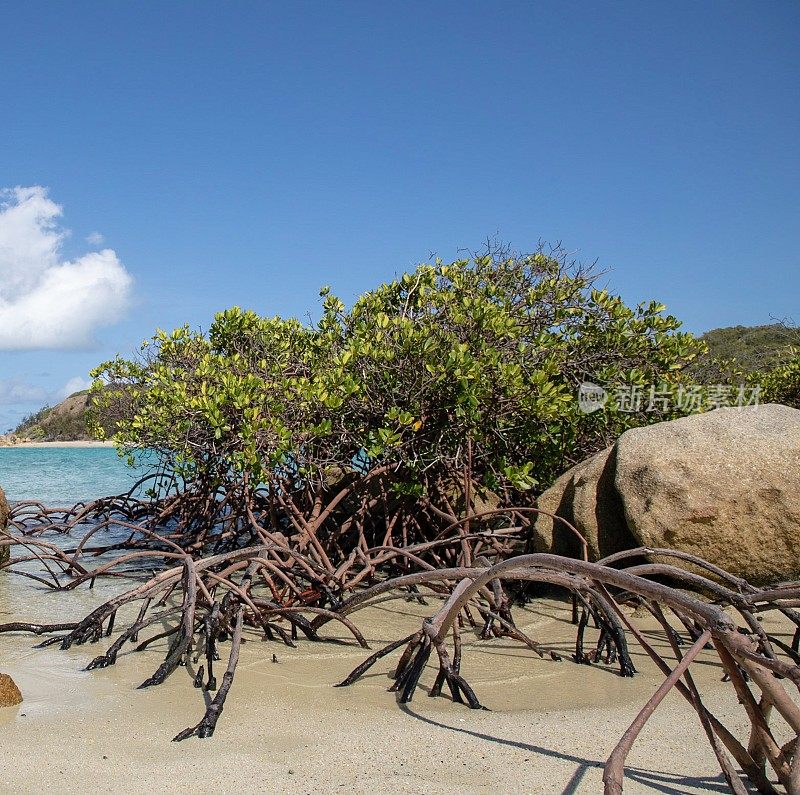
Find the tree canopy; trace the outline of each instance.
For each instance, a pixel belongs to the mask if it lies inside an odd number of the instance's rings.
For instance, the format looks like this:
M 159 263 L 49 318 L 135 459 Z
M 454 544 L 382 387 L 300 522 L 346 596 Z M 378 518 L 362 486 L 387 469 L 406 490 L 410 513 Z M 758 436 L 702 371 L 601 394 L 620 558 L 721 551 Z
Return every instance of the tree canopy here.
M 674 409 L 626 412 L 610 404 L 601 413 L 582 414 L 575 394 L 585 380 L 611 388 L 621 384 L 677 388 L 684 368 L 703 348 L 657 301 L 629 308 L 619 297 L 596 287 L 594 274 L 556 252 L 520 256 L 479 256 L 446 264 L 436 260 L 362 295 L 349 310 L 325 287 L 320 320 L 305 324 L 294 319 L 268 318 L 235 307 L 217 314 L 207 335 L 184 326 L 170 333 L 160 331 L 143 346 L 140 360 L 110 360 L 96 369 L 95 398 L 116 421 L 116 441 L 127 451 L 152 449 L 187 478 L 244 479 L 253 484 L 272 482 L 276 476 L 324 485 L 334 473 L 366 474 L 378 467 L 392 469 L 395 490 L 422 495 L 437 481 L 460 476 L 467 464 L 477 486 L 522 491 L 545 485 L 568 464 L 602 446 L 627 427 L 674 415 Z

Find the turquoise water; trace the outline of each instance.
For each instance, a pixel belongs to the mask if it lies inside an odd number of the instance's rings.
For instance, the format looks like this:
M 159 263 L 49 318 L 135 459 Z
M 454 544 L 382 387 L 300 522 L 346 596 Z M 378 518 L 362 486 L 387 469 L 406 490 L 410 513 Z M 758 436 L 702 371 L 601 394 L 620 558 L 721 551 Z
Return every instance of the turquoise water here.
M 48 447 L 44 448 L 0 448 L 0 484 L 10 501 L 37 500 L 54 507 L 70 505 L 80 501 L 127 492 L 141 476 L 142 472 L 130 469 L 117 455 L 113 448 Z

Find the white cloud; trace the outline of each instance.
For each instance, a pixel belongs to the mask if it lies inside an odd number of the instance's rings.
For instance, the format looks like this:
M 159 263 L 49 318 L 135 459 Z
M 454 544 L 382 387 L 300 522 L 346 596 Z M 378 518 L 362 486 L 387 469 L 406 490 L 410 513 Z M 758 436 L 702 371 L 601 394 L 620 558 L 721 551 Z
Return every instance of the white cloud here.
M 86 242 L 92 246 L 99 246 L 103 244 L 104 240 L 104 236 L 100 233 L 96 231 L 92 231 L 86 238 Z
M 68 380 L 56 396 L 57 401 L 61 401 L 75 393 L 89 389 L 92 385 L 92 381 L 79 376 L 77 376 Z
M 62 260 L 61 249 L 68 232 L 57 224 L 63 209 L 49 198 L 45 187 L 33 186 L 0 191 L 0 350 L 81 348 L 91 345 L 95 328 L 116 322 L 126 311 L 130 302 L 132 279 L 112 249 L 91 252 L 72 260 Z
M 0 405 L 12 405 L 43 402 L 46 398 L 47 394 L 43 388 L 15 379 L 0 381 Z

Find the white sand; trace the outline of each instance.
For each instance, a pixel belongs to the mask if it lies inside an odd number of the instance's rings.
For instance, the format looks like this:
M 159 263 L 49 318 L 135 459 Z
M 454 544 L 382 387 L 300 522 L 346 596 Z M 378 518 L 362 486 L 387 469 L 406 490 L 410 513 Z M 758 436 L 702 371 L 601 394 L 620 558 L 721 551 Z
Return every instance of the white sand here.
M 33 650 L 31 636 L 0 636 L 0 668 L 12 674 L 27 699 L 20 707 L 0 710 L 0 793 L 286 792 L 291 793 L 602 793 L 602 762 L 661 679 L 636 648 L 635 659 L 643 674 L 624 681 L 612 671 L 537 658 L 508 639 L 469 643 L 462 670 L 490 711 L 474 711 L 419 691 L 411 704 L 402 709 L 386 690 L 396 654 L 379 662 L 367 677 L 348 689 L 331 688 L 369 653 L 352 644 L 317 644 L 301 641 L 297 649 L 255 640 L 244 645 L 236 679 L 214 738 L 171 743 L 171 737 L 203 716 L 202 692 L 192 688 L 186 670 L 180 669 L 161 687 L 144 691 L 134 689 L 161 661 L 164 649 L 123 656 L 113 668 L 87 673 L 80 669 L 109 642 L 62 652 L 55 649 Z M 678 694 L 671 694 L 657 711 L 629 756 L 625 793 L 691 793 L 728 791 L 693 712 Z M 419 616 L 434 610 L 398 602 L 355 615 L 370 641 L 389 641 L 419 625 Z M 540 601 L 518 618 L 528 631 L 568 656 L 573 634 L 564 604 Z M 740 736 L 747 726 L 734 696 L 708 655 L 694 669 L 711 709 Z M 66 610 L 82 615 L 93 597 L 80 595 Z M 62 599 L 54 594 L 38 601 L 43 614 Z M 16 585 L 13 595 L 12 613 L 19 608 Z M 429 668 L 422 681 L 428 687 L 434 672 Z M 0 576 L 0 607 L 4 595 Z

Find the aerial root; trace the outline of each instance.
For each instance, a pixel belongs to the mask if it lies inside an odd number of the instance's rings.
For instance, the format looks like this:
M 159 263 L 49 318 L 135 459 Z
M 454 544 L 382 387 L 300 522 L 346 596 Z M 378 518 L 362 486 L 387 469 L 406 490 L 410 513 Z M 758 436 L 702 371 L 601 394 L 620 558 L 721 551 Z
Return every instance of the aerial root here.
M 207 738 L 213 735 L 232 684 L 239 657 L 239 653 L 242 640 L 244 607 L 240 606 L 237 612 L 232 638 L 232 644 L 228 664 L 221 683 L 214 698 L 207 708 L 203 718 L 196 726 L 187 728 L 180 732 L 172 740 L 178 742 L 193 736 L 200 738 Z
M 460 673 L 462 615 L 486 582 L 494 578 L 532 580 L 562 585 L 572 591 L 579 610 L 575 660 L 583 664 L 618 661 L 622 677 L 635 674 L 625 635 L 626 627 L 667 677 L 630 726 L 607 760 L 604 778 L 606 795 L 621 794 L 625 759 L 642 728 L 669 691 L 675 687 L 693 707 L 732 792 L 741 795 L 747 793 L 728 753 L 757 791 L 765 795 L 775 795 L 776 791 L 765 771 L 767 763 L 787 793 L 800 793 L 800 709 L 781 684 L 783 678 L 800 688 L 800 671 L 789 644 L 775 643 L 775 648 L 786 653 L 790 663 L 778 659 L 759 633 L 736 626 L 720 604 L 712 604 L 686 591 L 603 566 L 546 555 L 530 555 L 506 560 L 484 570 L 471 569 L 452 591 L 450 597 L 436 614 L 423 620 L 421 629 L 386 646 L 355 669 L 341 684 L 351 684 L 382 656 L 405 645 L 393 687 L 400 703 L 410 703 L 434 648 L 440 665 L 429 695 L 438 697 L 446 683 L 454 700 L 479 709 L 480 701 Z M 689 670 L 692 664 L 701 653 L 716 655 L 749 719 L 752 732 L 746 747 L 705 707 Z M 622 608 L 633 599 L 646 607 L 661 624 L 677 661 L 673 668 L 657 653 Z M 787 614 L 787 598 L 798 599 L 800 583 L 781 589 L 782 601 L 774 603 L 751 586 L 749 597 L 760 611 L 771 609 Z M 795 736 L 779 746 L 769 724 L 772 713 L 781 717 Z M 666 618 L 665 609 L 670 611 L 691 634 L 692 643 L 688 650 Z M 585 652 L 585 632 L 591 620 L 600 633 L 594 650 Z M 452 630 L 454 653 L 452 663 L 443 640 Z M 714 584 L 709 580 L 705 590 L 714 592 Z
M 370 656 L 359 665 L 342 681 L 333 687 L 345 687 L 354 683 L 372 667 L 377 661 L 403 645 L 410 642 L 420 634 L 418 633 L 413 633 L 410 635 L 393 642 L 387 645 Z
M 481 709 L 479 698 L 462 673 L 462 660 L 481 639 L 503 638 L 518 641 L 541 658 L 561 656 L 516 626 L 509 596 L 533 582 L 560 589 L 571 596 L 575 628 L 573 660 L 581 665 L 615 665 L 623 678 L 636 674 L 627 639 L 635 640 L 666 678 L 608 757 L 605 779 L 606 795 L 621 793 L 626 755 L 658 705 L 673 687 L 692 706 L 732 792 L 744 795 L 743 776 L 761 794 L 800 793 L 800 714 L 794 688 L 800 688 L 800 582 L 761 589 L 685 552 L 649 548 L 627 551 L 596 563 L 544 554 L 513 555 L 522 536 L 513 528 L 481 528 L 478 514 L 451 523 L 450 512 L 432 507 L 422 516 L 399 516 L 371 525 L 365 498 L 350 519 L 333 514 L 314 525 L 319 514 L 287 505 L 281 521 L 270 521 L 268 508 L 254 500 L 246 512 L 235 512 L 225 500 L 196 494 L 144 504 L 127 495 L 55 512 L 36 505 L 15 506 L 10 539 L 23 554 L 0 566 L 60 592 L 110 577 L 153 575 L 91 611 L 82 621 L 54 624 L 17 622 L 0 625 L 0 631 L 50 635 L 40 645 L 58 644 L 64 649 L 111 638 L 111 645 L 87 665 L 91 669 L 114 665 L 128 643 L 141 652 L 164 640 L 161 663 L 141 687 L 158 686 L 182 666 L 195 686 L 214 695 L 199 723 L 176 734 L 175 741 L 213 736 L 235 676 L 241 647 L 247 640 L 264 639 L 294 645 L 299 635 L 324 642 L 323 628 L 335 621 L 353 643 L 369 648 L 355 621 L 357 611 L 392 598 L 443 604 L 415 630 L 371 653 L 338 686 L 352 686 L 386 655 L 400 651 L 390 690 L 402 705 L 411 702 L 435 653 L 429 696 L 441 696 L 446 689 L 454 702 Z M 745 712 L 751 736 L 740 741 L 705 705 L 690 672 L 697 659 L 720 665 Z M 643 606 L 662 629 L 675 661 L 660 655 L 629 614 L 631 602 Z M 777 614 L 793 625 L 793 633 L 784 640 L 759 622 L 764 613 Z M 487 510 L 485 520 L 517 520 L 526 509 Z M 227 665 L 221 679 L 217 670 L 223 648 L 230 642 Z M 101 545 L 98 535 L 114 528 L 125 533 Z M 691 572 L 662 562 L 671 558 L 691 566 Z M 64 542 L 81 531 L 85 536 L 68 550 Z M 41 538 L 46 531 L 60 536 L 60 545 Z M 447 525 L 443 531 L 427 531 L 445 516 Z M 290 493 L 276 492 L 271 508 Z M 41 577 L 26 569 L 42 567 Z

